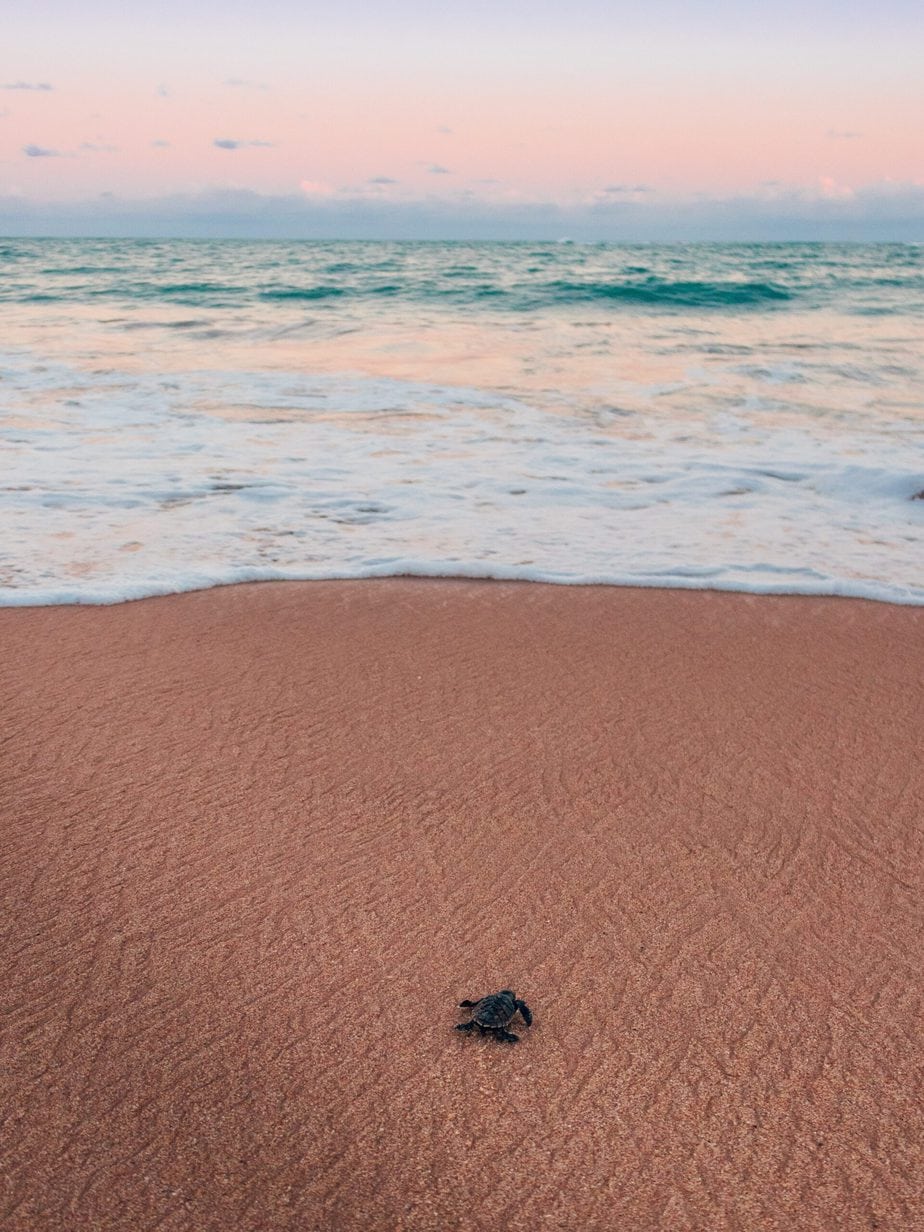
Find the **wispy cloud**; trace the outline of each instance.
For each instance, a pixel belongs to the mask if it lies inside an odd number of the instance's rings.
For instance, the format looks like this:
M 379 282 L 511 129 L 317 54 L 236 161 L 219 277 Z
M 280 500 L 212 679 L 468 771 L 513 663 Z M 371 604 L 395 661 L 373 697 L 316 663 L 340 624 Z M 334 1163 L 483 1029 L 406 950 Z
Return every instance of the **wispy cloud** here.
M 304 194 L 311 198 L 323 198 L 332 196 L 335 191 L 332 185 L 323 181 L 314 181 L 305 179 L 300 182 L 299 187 Z
M 154 139 L 150 144 L 152 148 L 164 149 L 165 148 L 171 148 L 172 143 L 166 140 L 160 139 Z
M 218 148 L 226 150 L 235 150 L 248 147 L 261 148 L 272 148 L 276 143 L 264 140 L 242 140 L 226 138 L 221 138 L 213 140 L 213 145 Z
M 119 147 L 115 145 L 105 143 L 83 142 L 79 148 L 91 152 L 96 152 L 109 153 L 118 152 Z
M 826 137 L 830 140 L 855 140 L 863 137 L 863 133 L 858 131 L 829 129 L 826 133 Z
M 645 184 L 610 184 L 591 194 L 587 202 L 592 208 L 599 210 L 623 210 L 632 205 L 636 205 L 643 202 L 655 190 Z
M 48 82 L 28 82 L 20 80 L 15 82 L 7 83 L 0 85 L 0 89 L 9 90 L 41 91 L 45 92 L 53 90 L 54 87 Z
M 383 175 L 369 178 L 367 182 L 374 185 L 394 185 L 398 183 L 396 179 Z
M 23 147 L 23 152 L 27 157 L 34 158 L 50 158 L 63 156 L 59 151 L 34 144 L 29 144 Z
M 161 83 L 157 88 L 156 92 L 157 96 L 165 98 L 172 96 L 169 88 L 166 84 Z
M 270 89 L 267 83 L 254 80 L 235 77 L 224 79 L 223 85 L 233 88 L 252 89 L 262 91 L 266 91 Z
M 453 174 L 447 167 L 437 164 L 431 164 L 427 169 L 430 174 L 437 174 L 441 175 L 446 174 Z
M 819 178 L 818 184 L 821 196 L 827 199 L 842 200 L 852 198 L 855 191 L 851 186 L 838 182 L 834 177 L 824 176 Z
M 442 134 L 449 135 L 453 134 L 454 131 L 451 127 L 444 125 L 437 126 L 436 131 Z

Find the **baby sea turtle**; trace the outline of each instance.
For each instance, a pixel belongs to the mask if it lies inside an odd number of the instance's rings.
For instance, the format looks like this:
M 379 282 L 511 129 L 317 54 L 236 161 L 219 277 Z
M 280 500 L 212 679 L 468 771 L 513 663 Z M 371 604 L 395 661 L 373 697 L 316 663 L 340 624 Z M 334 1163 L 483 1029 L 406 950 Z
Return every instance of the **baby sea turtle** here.
M 492 1032 L 498 1039 L 510 1042 L 517 1042 L 519 1037 L 506 1029 L 514 1015 L 518 1010 L 528 1028 L 532 1022 L 532 1014 L 525 1002 L 517 998 L 512 990 L 506 989 L 475 1000 L 464 1000 L 459 1003 L 460 1007 L 473 1009 L 471 1020 L 457 1025 L 456 1029 L 462 1031 L 471 1031 L 477 1027 L 481 1034 Z

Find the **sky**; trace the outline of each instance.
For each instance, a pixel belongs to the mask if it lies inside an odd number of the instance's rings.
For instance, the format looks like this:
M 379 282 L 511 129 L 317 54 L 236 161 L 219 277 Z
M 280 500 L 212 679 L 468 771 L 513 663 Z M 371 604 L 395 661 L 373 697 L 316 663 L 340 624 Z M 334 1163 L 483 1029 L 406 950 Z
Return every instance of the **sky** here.
M 164 0 L 156 6 L 146 0 L 0 0 L 0 234 L 318 236 L 322 238 L 867 239 L 924 239 L 924 6 L 917 0 L 840 0 L 651 0 L 646 4 L 616 0 L 475 0 L 451 5 L 429 0 L 261 0 Z

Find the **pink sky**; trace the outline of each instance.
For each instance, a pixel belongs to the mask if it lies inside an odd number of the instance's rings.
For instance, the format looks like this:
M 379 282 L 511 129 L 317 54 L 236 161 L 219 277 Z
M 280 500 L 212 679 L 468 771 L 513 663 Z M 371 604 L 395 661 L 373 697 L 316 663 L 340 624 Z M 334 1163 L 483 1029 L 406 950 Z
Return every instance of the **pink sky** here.
M 335 10 L 271 0 L 259 9 L 205 5 L 190 19 L 178 3 L 154 14 L 128 14 L 100 0 L 79 7 L 49 0 L 6 20 L 0 88 L 0 197 L 64 203 L 99 198 L 101 194 L 138 199 L 239 189 L 274 196 L 523 204 L 539 202 L 570 208 L 614 199 L 667 201 L 797 194 L 807 199 L 845 199 L 858 192 L 912 192 L 924 186 L 924 45 L 916 7 L 892 0 L 873 24 L 832 5 L 828 20 L 801 20 L 798 7 L 779 5 L 778 22 L 754 5 L 754 20 L 720 21 L 714 5 L 699 23 L 664 12 L 643 22 L 586 0 L 568 13 L 508 5 L 505 20 L 475 6 L 467 19 L 425 21 L 413 3 L 373 8 L 353 0 Z

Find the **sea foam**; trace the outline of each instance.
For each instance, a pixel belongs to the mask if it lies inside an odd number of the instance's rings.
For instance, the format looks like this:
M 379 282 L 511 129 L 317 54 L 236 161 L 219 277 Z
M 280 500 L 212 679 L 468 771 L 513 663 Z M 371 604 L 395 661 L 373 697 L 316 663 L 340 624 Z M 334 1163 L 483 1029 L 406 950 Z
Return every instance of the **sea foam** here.
M 757 245 L 750 249 L 582 249 L 578 246 L 125 244 L 10 241 L 0 315 L 6 348 L 0 356 L 0 604 L 105 603 L 247 580 L 450 576 L 853 596 L 919 605 L 924 598 L 924 477 L 921 453 L 922 323 L 918 263 L 910 248 L 897 263 L 889 250 Z M 890 312 L 864 319 L 871 295 Z M 195 314 L 177 315 L 177 299 L 197 302 Z M 54 286 L 59 308 L 37 300 Z

